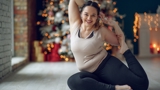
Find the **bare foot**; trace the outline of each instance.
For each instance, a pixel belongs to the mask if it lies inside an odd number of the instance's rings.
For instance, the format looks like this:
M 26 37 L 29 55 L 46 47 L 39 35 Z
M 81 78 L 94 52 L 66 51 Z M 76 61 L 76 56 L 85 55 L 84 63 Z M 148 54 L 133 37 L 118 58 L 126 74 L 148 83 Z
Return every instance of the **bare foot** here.
M 126 85 L 116 85 L 115 88 L 117 90 L 132 90 L 130 86 Z
M 119 53 L 120 52 L 122 54 L 127 50 L 129 49 L 126 43 L 125 44 L 125 40 L 123 36 L 119 35 L 118 38 L 120 45 Z

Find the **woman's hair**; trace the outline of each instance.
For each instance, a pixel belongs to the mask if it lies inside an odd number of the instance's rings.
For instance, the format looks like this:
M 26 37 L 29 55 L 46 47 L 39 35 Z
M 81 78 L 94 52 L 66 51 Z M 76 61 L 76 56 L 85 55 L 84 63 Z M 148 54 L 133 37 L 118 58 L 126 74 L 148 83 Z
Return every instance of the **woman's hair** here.
M 97 11 L 97 13 L 99 16 L 100 8 L 97 2 L 89 1 L 88 1 L 82 6 L 81 11 L 81 13 L 86 6 L 90 6 L 94 7 Z
M 100 10 L 100 8 L 97 2 L 89 1 L 88 1 L 81 7 L 81 11 L 79 12 L 82 12 L 85 7 L 90 6 L 94 7 L 97 11 L 97 15 L 99 16 Z M 95 24 L 95 27 L 99 27 L 100 26 L 99 23 L 99 19 L 97 17 L 97 20 Z

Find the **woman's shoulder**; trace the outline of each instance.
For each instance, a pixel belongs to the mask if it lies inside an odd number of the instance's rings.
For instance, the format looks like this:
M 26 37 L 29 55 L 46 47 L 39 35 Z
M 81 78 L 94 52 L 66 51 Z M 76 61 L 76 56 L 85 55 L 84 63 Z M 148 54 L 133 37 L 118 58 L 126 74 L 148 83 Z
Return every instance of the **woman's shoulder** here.
M 104 28 L 105 27 L 101 26 L 95 29 L 97 30 L 94 30 L 98 33 L 103 34 L 104 32 Z
M 71 33 L 78 30 L 80 28 L 81 24 L 80 22 L 76 22 L 71 25 L 70 26 L 70 31 Z
M 103 34 L 107 33 L 108 32 L 108 28 L 104 26 L 102 26 L 100 27 L 98 28 L 100 29 L 96 30 Z
M 102 38 L 104 41 L 105 36 L 107 35 L 108 31 L 107 27 L 103 26 L 100 26 L 96 31 L 97 36 L 98 36 Z

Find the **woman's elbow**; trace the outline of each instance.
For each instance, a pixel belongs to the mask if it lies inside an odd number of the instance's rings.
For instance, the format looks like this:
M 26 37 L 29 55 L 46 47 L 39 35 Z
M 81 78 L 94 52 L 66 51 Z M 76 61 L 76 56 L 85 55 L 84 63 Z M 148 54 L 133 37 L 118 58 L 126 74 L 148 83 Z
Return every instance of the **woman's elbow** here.
M 111 45 L 115 46 L 119 46 L 120 44 L 118 40 L 113 40 L 111 44 Z
M 117 42 L 111 45 L 115 46 L 119 46 L 120 45 L 119 42 Z

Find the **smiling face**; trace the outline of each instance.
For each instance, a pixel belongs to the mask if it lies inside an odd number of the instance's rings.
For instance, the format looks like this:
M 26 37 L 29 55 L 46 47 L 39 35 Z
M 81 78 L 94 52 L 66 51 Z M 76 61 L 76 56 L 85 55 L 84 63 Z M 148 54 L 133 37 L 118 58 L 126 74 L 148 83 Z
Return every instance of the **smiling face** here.
M 91 27 L 95 24 L 98 17 L 98 14 L 96 8 L 95 8 L 91 6 L 86 6 L 83 10 L 81 14 L 82 21 L 85 26 L 90 27 Z

